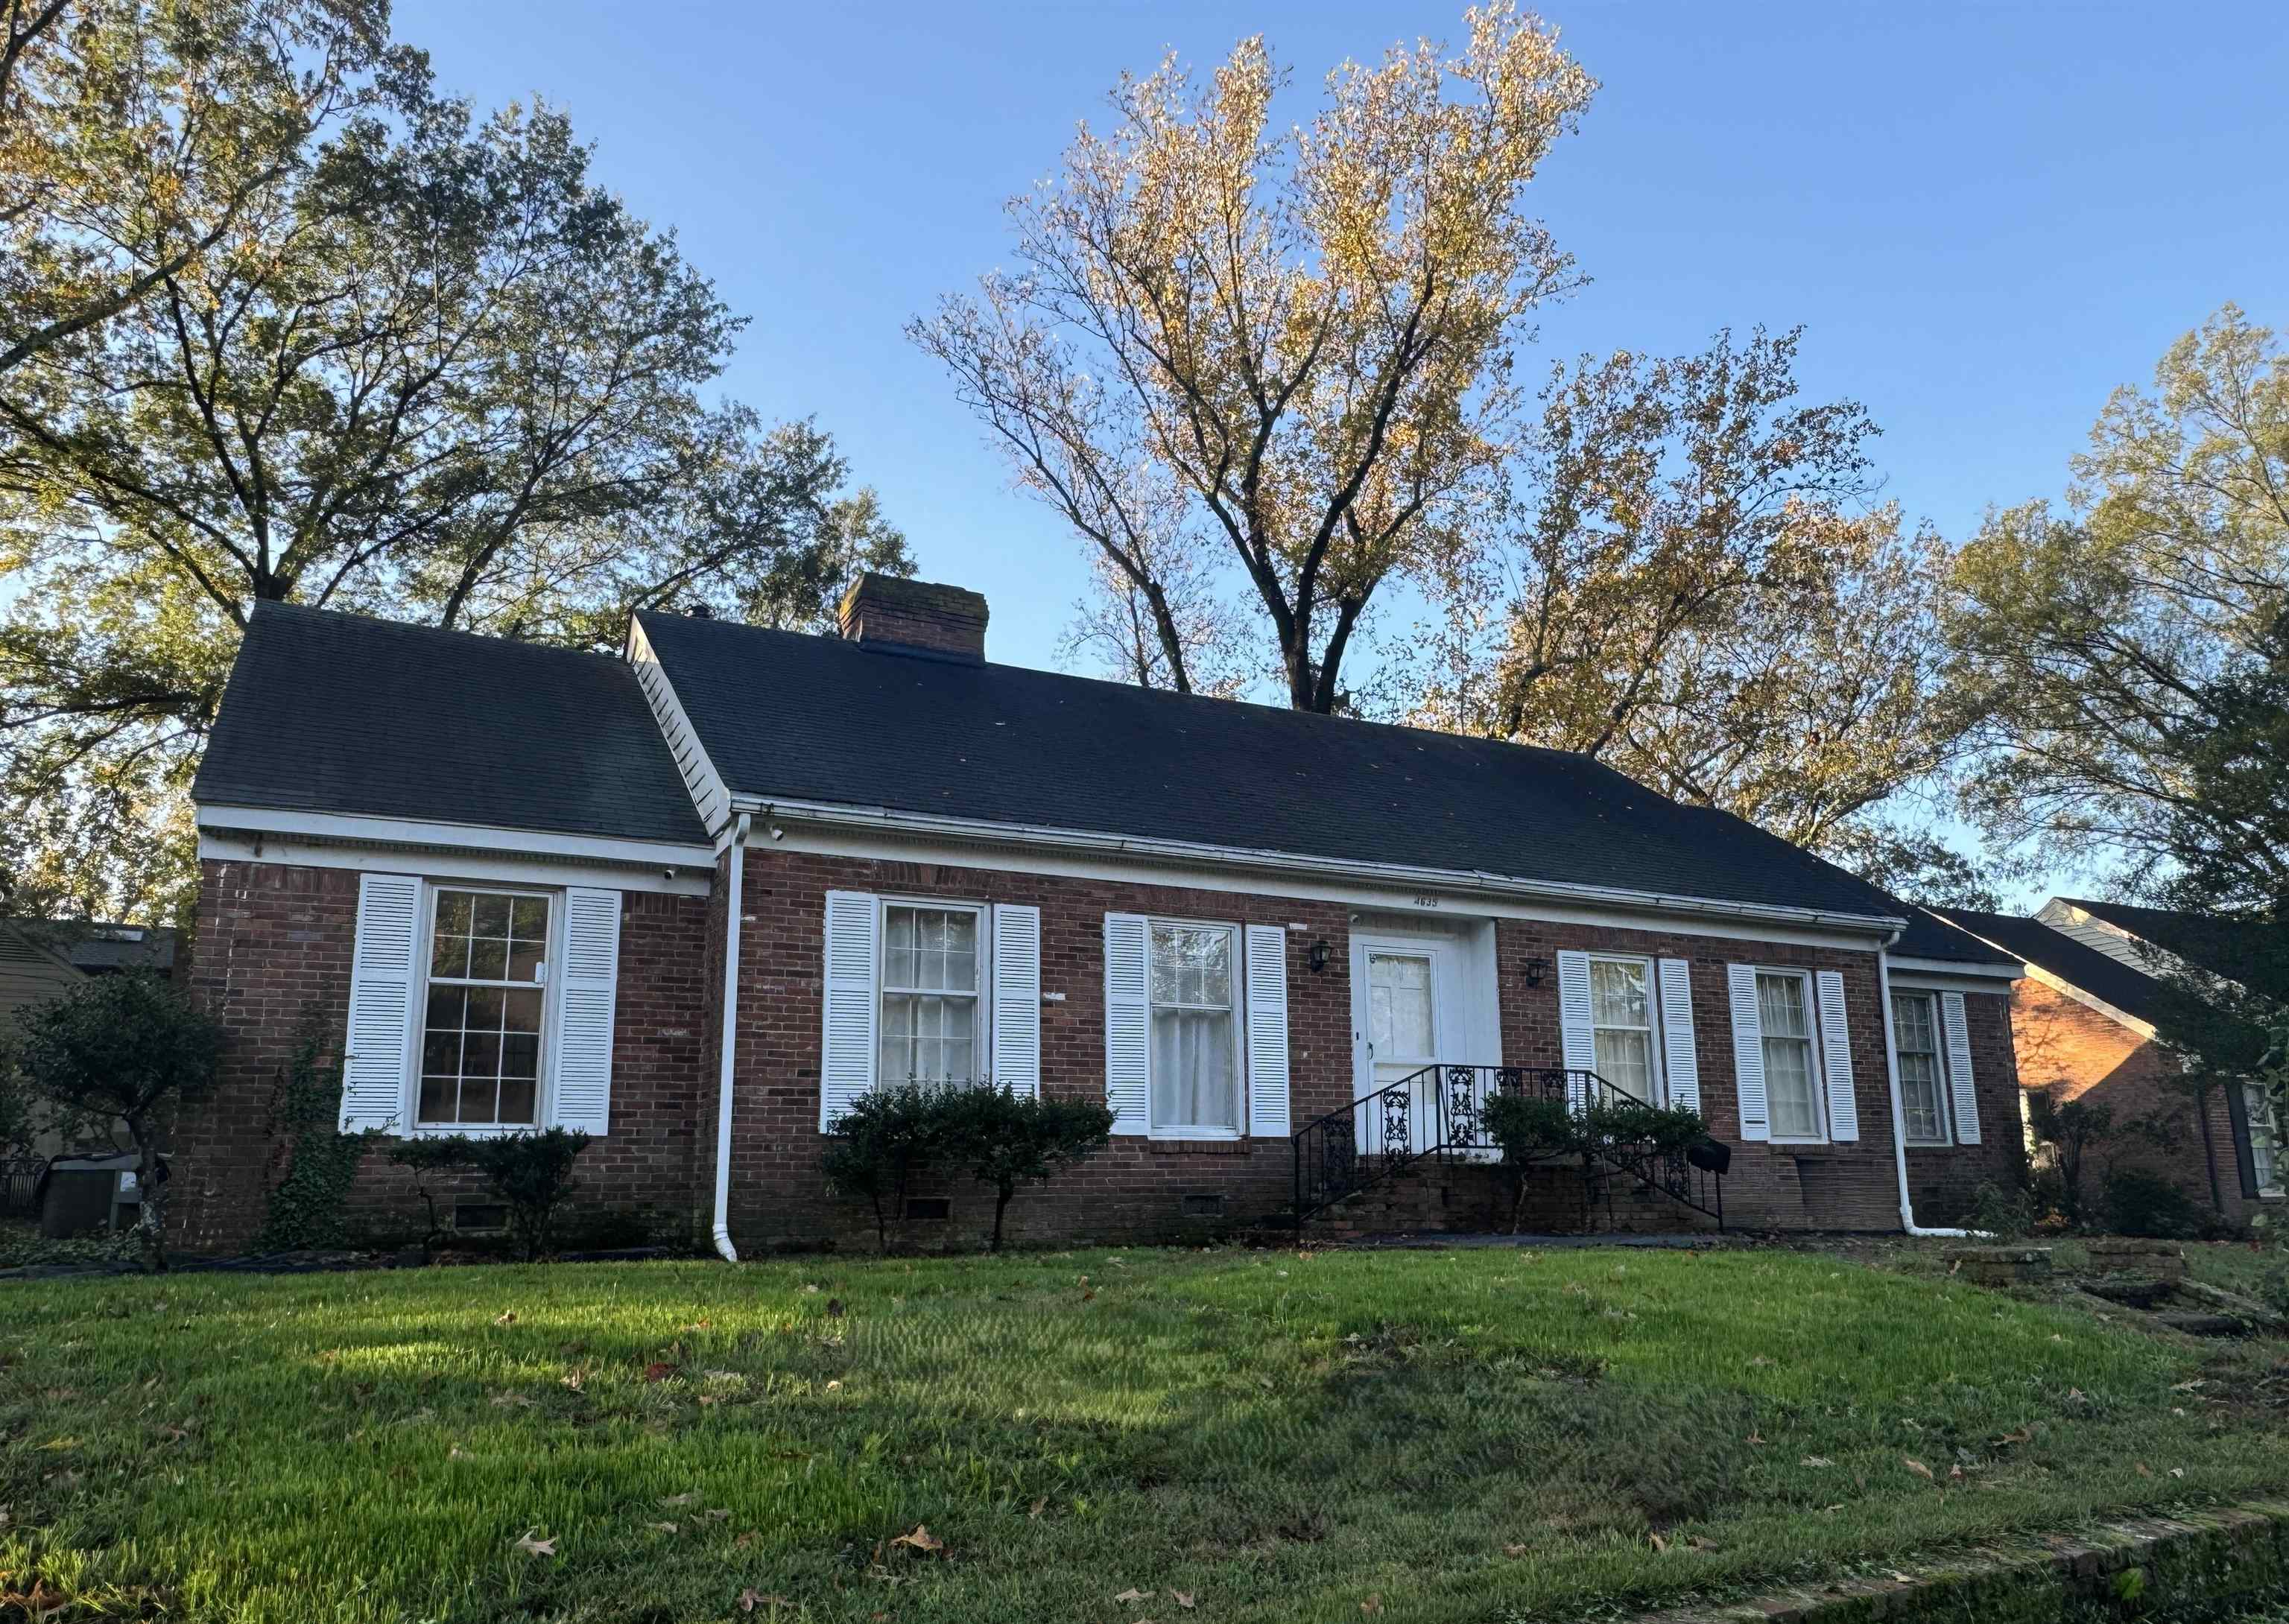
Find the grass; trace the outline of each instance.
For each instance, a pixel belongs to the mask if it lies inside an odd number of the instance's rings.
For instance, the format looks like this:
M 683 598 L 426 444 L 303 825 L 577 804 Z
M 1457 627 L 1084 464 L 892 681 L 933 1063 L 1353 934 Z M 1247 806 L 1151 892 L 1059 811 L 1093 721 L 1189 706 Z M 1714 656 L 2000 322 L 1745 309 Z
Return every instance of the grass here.
M 2225 1401 L 2264 1356 L 2195 1349 L 1956 1283 L 1798 1253 L 1480 1252 L 1428 1254 L 1077 1253 L 982 1259 L 468 1268 L 383 1274 L 50 1280 L 0 1286 L 0 1565 L 18 1602 L 230 1621 L 499 1620 L 1224 1620 L 1531 1618 L 1739 1588 L 2134 1508 L 2226 1501 L 2289 1484 L 2274 1413 Z

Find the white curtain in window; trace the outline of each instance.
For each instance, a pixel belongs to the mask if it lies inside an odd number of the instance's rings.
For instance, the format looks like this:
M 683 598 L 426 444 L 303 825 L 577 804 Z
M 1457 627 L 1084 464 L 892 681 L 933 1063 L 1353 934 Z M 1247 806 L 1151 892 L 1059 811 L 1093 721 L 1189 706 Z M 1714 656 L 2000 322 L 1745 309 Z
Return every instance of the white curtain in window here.
M 1811 1139 L 1822 1137 L 1817 1081 L 1814 1069 L 1810 1020 L 1804 980 L 1795 975 L 1760 975 L 1757 979 L 1765 1071 L 1772 1134 L 1780 1138 Z
M 1591 959 L 1590 967 L 1594 1039 L 1594 1068 L 1604 1079 L 1639 1100 L 1650 1102 L 1653 1096 L 1650 1001 L 1646 963 L 1638 960 Z
M 1157 1007 L 1152 1018 L 1152 1121 L 1162 1126 L 1238 1127 L 1238 1089 L 1231 1012 Z

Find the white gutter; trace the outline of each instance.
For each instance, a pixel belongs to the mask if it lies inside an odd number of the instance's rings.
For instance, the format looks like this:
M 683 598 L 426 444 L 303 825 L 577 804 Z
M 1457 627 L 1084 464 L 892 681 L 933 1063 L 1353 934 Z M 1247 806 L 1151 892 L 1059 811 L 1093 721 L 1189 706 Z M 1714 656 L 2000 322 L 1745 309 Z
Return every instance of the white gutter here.
M 1484 871 L 1456 871 L 1299 855 L 1292 853 L 896 811 L 891 809 L 764 799 L 742 795 L 731 803 L 744 812 L 799 822 L 897 833 L 1034 846 L 1357 880 L 1392 886 L 1499 896 L 1532 900 L 1629 906 L 1671 913 L 1805 926 L 1894 940 L 1909 921 L 1896 916 L 1855 914 L 1783 905 L 1750 904 L 1565 882 L 1528 880 Z
M 730 843 L 730 876 L 726 896 L 725 974 L 720 1045 L 719 1103 L 716 1143 L 713 1235 L 715 1249 L 729 1262 L 739 1262 L 727 1226 L 738 999 L 745 853 L 751 826 L 750 814 L 740 813 Z
M 1890 994 L 1888 943 L 1878 952 L 1878 984 L 1901 1220 L 1904 1232 L 1914 1238 L 1990 1238 L 1982 1232 L 1958 1228 L 1925 1228 L 1915 1222 L 1905 1153 L 1904 1118 L 1901 1086 L 1896 1063 L 1896 1047 Z

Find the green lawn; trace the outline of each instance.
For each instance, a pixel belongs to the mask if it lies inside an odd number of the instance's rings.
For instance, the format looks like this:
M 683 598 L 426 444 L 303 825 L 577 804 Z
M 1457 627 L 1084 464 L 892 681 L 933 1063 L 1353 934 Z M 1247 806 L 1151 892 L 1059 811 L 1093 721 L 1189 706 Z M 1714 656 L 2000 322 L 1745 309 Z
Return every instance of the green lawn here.
M 39 1281 L 0 1285 L 0 1556 L 9 1592 L 134 1614 L 156 1601 L 174 1618 L 258 1620 L 452 1619 L 998 1620 L 1328 1620 L 1523 1617 L 1879 1563 L 2005 1530 L 2063 1525 L 2110 1509 L 2229 1500 L 2289 1485 L 2274 1413 L 2221 1400 L 2268 1353 L 2193 1349 L 1951 1282 L 1782 1252 L 1291 1254 L 1133 1252 L 961 1260 L 486 1268 L 339 1276 Z M 892 1544 L 921 1524 L 935 1548 Z

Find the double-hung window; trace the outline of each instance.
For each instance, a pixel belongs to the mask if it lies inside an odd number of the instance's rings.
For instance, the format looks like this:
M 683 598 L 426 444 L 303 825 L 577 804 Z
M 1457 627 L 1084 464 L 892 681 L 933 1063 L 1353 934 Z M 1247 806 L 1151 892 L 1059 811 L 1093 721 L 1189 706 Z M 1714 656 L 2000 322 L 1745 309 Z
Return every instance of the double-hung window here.
M 1772 1137 L 1776 1140 L 1815 1141 L 1826 1138 L 1809 978 L 1802 972 L 1759 970 L 1756 975 L 1763 1063 Z
M 1150 925 L 1150 1126 L 1157 1134 L 1235 1136 L 1240 1128 L 1241 1090 L 1235 1002 L 1237 932 L 1233 926 L 1154 921 Z
M 883 1088 L 913 1084 L 969 1086 L 985 1077 L 985 1047 L 980 1012 L 982 952 L 981 911 L 974 905 L 928 905 L 888 902 L 883 904 L 877 1080 Z
M 1591 956 L 1589 965 L 1595 1071 L 1607 1081 L 1640 1101 L 1657 1104 L 1651 963 L 1647 959 Z
M 547 895 L 490 889 L 433 888 L 417 1118 L 418 1126 L 534 1126 L 538 1118 L 551 901 Z
M 1949 1143 L 1944 1067 L 1936 998 L 1928 992 L 1903 992 L 1893 994 L 1893 1031 L 1899 1072 L 1905 1141 L 1909 1145 L 1942 1146 Z

